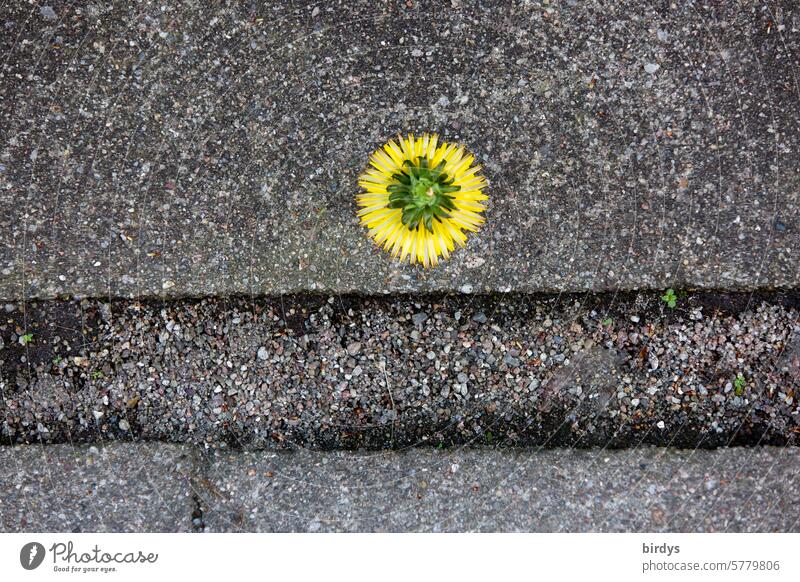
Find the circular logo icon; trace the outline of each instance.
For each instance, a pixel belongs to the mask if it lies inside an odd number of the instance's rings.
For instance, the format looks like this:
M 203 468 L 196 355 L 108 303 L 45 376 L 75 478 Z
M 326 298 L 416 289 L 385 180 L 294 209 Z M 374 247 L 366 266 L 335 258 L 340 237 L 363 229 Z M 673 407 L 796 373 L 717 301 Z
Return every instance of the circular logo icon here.
M 27 570 L 33 570 L 40 566 L 44 559 L 45 555 L 45 549 L 43 545 L 37 542 L 29 542 L 23 546 L 20 552 L 20 562 L 23 568 Z

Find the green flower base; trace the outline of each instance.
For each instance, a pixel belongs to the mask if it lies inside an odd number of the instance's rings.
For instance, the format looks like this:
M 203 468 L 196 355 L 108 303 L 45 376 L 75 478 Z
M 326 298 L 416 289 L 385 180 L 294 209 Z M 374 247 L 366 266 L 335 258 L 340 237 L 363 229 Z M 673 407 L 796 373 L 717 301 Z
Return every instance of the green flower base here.
M 410 230 L 416 230 L 421 222 L 429 232 L 433 233 L 433 221 L 451 217 L 448 211 L 455 211 L 454 198 L 449 194 L 459 190 L 460 186 L 453 185 L 454 179 L 444 173 L 445 161 L 440 162 L 435 168 L 430 168 L 427 157 L 418 157 L 416 163 L 406 160 L 400 173 L 396 173 L 392 177 L 396 182 L 386 187 L 390 194 L 388 208 L 402 209 L 402 223 Z

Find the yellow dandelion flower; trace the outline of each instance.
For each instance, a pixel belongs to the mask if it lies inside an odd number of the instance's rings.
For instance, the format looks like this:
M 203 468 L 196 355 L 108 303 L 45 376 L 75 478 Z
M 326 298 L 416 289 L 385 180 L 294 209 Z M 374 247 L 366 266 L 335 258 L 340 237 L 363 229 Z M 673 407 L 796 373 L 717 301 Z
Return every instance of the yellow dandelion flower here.
M 485 220 L 482 214 L 486 207 L 482 202 L 489 198 L 482 192 L 486 185 L 485 177 L 479 175 L 480 165 L 473 166 L 474 157 L 465 151 L 464 146 L 452 143 L 439 142 L 437 134 L 415 137 L 411 134 L 406 138 L 398 137 L 398 142 L 391 140 L 371 155 L 370 165 L 359 178 L 359 185 L 365 190 L 357 196 L 360 220 L 369 230 L 369 236 L 401 262 L 408 259 L 411 264 L 420 263 L 427 268 L 438 265 L 440 256 L 447 260 L 457 244 L 463 248 L 467 239 L 466 232 L 476 232 Z

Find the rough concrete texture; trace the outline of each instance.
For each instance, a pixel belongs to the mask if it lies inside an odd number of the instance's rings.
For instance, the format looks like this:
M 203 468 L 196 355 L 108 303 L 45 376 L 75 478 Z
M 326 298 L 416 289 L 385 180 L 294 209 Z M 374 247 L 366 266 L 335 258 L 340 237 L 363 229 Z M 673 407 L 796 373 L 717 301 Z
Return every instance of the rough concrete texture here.
M 297 291 L 362 292 L 441 290 L 545 291 L 683 287 L 743 288 L 796 287 L 800 271 L 799 170 L 798 6 L 796 2 L 537 2 L 531 1 L 367 2 L 132 2 L 117 0 L 109 3 L 11 2 L 0 16 L 0 297 L 195 295 Z M 371 151 L 397 132 L 428 130 L 467 144 L 485 166 L 491 200 L 486 228 L 447 264 L 430 272 L 395 264 L 371 245 L 355 217 L 356 178 Z
M 727 449 L 700 451 L 642 448 L 623 451 L 529 450 L 415 450 L 366 454 L 340 452 L 332 453 L 218 453 L 211 456 L 204 483 L 197 487 L 206 531 L 465 531 L 622 532 L 626 531 L 733 532 L 796 532 L 800 527 L 800 514 L 796 502 L 800 489 L 800 451 L 796 448 Z
M 185 531 L 697 531 L 797 532 L 800 526 L 796 501 L 800 492 L 800 449 L 775 447 L 704 450 L 677 450 L 643 447 L 621 451 L 458 448 L 448 450 L 416 449 L 372 453 L 295 451 L 275 452 L 208 451 L 160 443 L 115 444 L 94 447 L 61 445 L 0 447 L 0 532 Z
M 800 432 L 800 329 L 797 294 L 761 296 L 745 294 L 677 295 L 672 309 L 656 294 L 537 298 L 526 296 L 363 299 L 348 297 L 286 297 L 282 299 L 211 299 L 152 303 L 84 301 L 6 304 L 0 328 L 0 440 L 13 443 L 66 442 L 142 439 L 254 448 L 400 448 L 416 444 L 442 445 L 478 443 L 512 445 L 635 446 L 641 443 L 697 447 L 737 444 L 795 443 Z
M 180 446 L 156 443 L 106 445 L 75 447 L 68 445 L 0 447 L 0 532 L 170 532 L 191 530 L 192 516 L 196 504 L 189 487 L 190 472 L 194 466 L 191 450 Z

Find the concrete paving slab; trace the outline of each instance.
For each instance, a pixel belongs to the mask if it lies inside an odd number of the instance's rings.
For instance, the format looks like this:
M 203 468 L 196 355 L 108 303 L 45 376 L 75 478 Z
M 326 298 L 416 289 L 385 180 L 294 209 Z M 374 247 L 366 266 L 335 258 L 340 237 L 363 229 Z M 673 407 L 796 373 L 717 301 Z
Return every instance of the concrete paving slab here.
M 240 453 L 218 452 L 209 456 L 205 482 L 197 485 L 207 531 L 479 531 L 610 532 L 640 531 L 733 532 L 795 532 L 800 530 L 800 514 L 796 501 L 800 488 L 800 452 L 799 448 L 767 448 L 702 451 L 643 448 L 619 451 L 453 449 L 449 450 L 414 449 L 403 452 L 351 453 L 346 452 Z
M 46 12 L 37 4 L 11 2 L 2 13 L 0 84 L 0 299 L 62 296 L 184 296 L 281 293 L 306 290 L 367 293 L 451 290 L 539 292 L 683 287 L 728 288 L 797 287 L 799 274 L 800 110 L 798 7 L 796 1 L 711 3 L 471 1 L 387 3 L 340 1 L 315 4 L 276 1 L 175 4 L 117 1 L 85 5 L 53 1 Z M 491 200 L 486 227 L 447 264 L 431 272 L 394 264 L 370 243 L 355 217 L 356 178 L 371 151 L 399 132 L 428 130 L 467 144 L 485 166 Z
M 5 492 L 0 499 L 0 530 L 8 532 L 175 531 L 703 531 L 797 532 L 800 527 L 796 505 L 800 449 L 772 447 L 705 450 L 679 450 L 644 447 L 622 450 L 452 448 L 443 450 L 419 448 L 402 451 L 358 452 L 316 452 L 300 449 L 288 452 L 204 451 L 160 443 L 140 443 L 74 447 L 60 445 L 0 447 L 0 484 Z
M 0 532 L 175 532 L 192 530 L 192 516 L 195 506 L 189 486 L 189 477 L 194 464 L 191 452 L 187 447 L 158 443 L 122 444 L 79 446 L 64 445 L 0 447 Z

